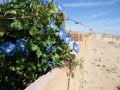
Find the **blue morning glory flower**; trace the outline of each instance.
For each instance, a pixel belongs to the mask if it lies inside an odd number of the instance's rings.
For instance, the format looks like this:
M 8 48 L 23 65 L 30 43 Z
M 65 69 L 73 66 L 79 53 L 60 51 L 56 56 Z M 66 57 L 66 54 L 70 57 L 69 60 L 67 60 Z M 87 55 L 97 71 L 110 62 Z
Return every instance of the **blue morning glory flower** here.
M 60 27 L 59 34 L 60 39 L 63 40 L 64 39 L 66 35 L 65 31 L 63 27 Z
M 47 49 L 47 53 L 50 53 L 52 50 L 52 44 L 50 44 L 50 45 Z
M 45 6 L 46 5 L 48 1 L 46 0 L 42 0 L 41 4 L 43 5 L 41 6 Z
M 51 67 L 52 63 L 53 65 L 54 63 L 53 59 L 52 61 L 48 61 L 47 66 Z
M 10 42 L 7 42 L 1 45 L 1 49 L 3 54 L 7 56 L 13 56 L 16 51 L 16 47 L 14 43 L 13 45 L 13 43 L 9 41 Z
M 56 26 L 53 20 L 51 20 L 50 23 L 51 28 L 54 30 L 56 29 Z
M 46 34 L 48 32 L 48 28 L 45 28 L 44 31 Z
M 67 34 L 64 40 L 64 41 L 67 45 L 71 40 L 71 35 L 69 34 Z
M 73 50 L 77 53 L 81 52 L 80 51 L 78 44 L 74 43 L 73 44 Z
M 22 52 L 25 56 L 28 56 L 29 52 L 28 48 L 27 50 L 26 40 L 24 38 L 20 38 L 16 40 L 16 48 Z
M 24 51 L 26 48 L 26 40 L 24 38 L 20 38 L 16 40 L 16 48 L 22 52 L 24 52 Z
M 60 4 L 58 4 L 59 11 L 62 13 L 64 12 L 64 9 L 62 5 Z

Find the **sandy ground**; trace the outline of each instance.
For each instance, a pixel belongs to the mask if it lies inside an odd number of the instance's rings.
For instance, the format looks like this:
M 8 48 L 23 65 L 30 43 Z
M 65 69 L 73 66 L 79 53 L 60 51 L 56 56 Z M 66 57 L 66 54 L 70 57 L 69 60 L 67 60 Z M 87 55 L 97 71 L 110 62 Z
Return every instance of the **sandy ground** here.
M 85 50 L 84 69 L 84 82 L 82 84 L 82 88 L 81 86 L 80 90 L 120 90 L 120 58 L 120 38 L 118 41 L 118 38 L 105 36 L 101 35 L 92 35 L 92 36 L 85 40 L 86 41 L 85 48 L 86 48 Z

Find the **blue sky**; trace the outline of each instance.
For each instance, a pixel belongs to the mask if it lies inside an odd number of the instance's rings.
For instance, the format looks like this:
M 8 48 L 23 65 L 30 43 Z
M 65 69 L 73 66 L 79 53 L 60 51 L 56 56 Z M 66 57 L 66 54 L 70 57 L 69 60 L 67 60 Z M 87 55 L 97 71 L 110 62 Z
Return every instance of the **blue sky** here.
M 118 34 L 117 35 L 119 34 L 120 36 L 120 0 L 59 0 L 60 3 L 64 6 L 66 13 L 67 17 L 71 17 L 70 18 L 82 23 L 92 28 L 94 32 L 99 33 Z M 68 30 L 72 29 L 73 30 L 78 31 L 82 33 L 88 33 L 89 31 L 89 29 L 83 26 L 75 24 L 75 23 L 68 21 L 66 23 L 66 29 Z
M 90 27 L 94 32 L 99 33 L 104 33 L 120 35 L 120 0 L 56 0 L 64 6 L 66 14 L 66 16 L 72 19 L 82 23 Z M 81 33 L 88 33 L 89 31 L 89 29 L 85 27 L 78 24 L 72 23 L 74 22 L 66 21 L 66 29 L 68 30 L 72 29 L 70 30 L 79 31 Z M 0 2 L 2 1 L 4 0 L 0 0 Z

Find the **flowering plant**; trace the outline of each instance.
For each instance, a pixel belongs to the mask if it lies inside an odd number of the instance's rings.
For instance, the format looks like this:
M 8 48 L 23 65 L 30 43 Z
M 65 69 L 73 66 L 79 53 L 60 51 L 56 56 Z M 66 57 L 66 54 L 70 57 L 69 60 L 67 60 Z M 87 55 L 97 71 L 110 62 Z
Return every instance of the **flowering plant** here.
M 56 2 L 52 0 L 12 0 L 10 1 L 0 5 L 0 69 L 1 67 L 0 74 L 0 90 L 9 90 L 7 89 L 14 90 L 20 90 L 24 88 L 31 82 L 32 82 L 37 79 L 40 75 L 44 74 L 51 69 L 56 67 L 60 67 L 63 66 L 66 59 L 72 59 L 72 57 L 69 53 L 73 50 L 78 53 L 80 50 L 75 40 L 73 43 L 73 49 L 69 49 L 69 43 L 71 40 L 71 35 L 66 32 L 64 28 L 65 27 L 64 16 L 64 9 L 62 5 L 54 3 Z

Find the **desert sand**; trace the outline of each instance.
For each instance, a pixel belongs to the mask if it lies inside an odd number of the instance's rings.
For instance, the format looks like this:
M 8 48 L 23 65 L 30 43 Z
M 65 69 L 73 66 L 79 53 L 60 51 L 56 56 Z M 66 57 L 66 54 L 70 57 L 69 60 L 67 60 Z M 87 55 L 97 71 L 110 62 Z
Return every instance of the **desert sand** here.
M 85 54 L 84 65 L 84 81 L 82 87 L 81 86 L 80 90 L 120 90 L 120 37 L 114 37 L 110 35 L 101 35 L 97 34 L 97 35 L 94 34 L 85 40 L 86 42 L 85 49 L 86 47 L 84 54 Z
M 101 34 L 92 34 L 88 37 L 84 38 L 85 39 L 81 42 L 76 42 L 80 45 L 81 51 L 79 54 L 76 54 L 76 59 L 80 60 L 82 57 L 83 63 L 83 69 L 79 69 L 79 66 L 77 66 L 76 70 L 72 71 L 74 72 L 74 78 L 72 78 L 70 77 L 69 87 L 68 88 L 68 83 L 69 77 L 67 77 L 68 69 L 60 68 L 62 69 L 56 69 L 48 73 L 48 75 L 45 75 L 41 77 L 37 80 L 25 90 L 120 90 L 120 36 L 105 35 Z M 76 53 L 74 52 L 73 52 L 74 54 Z

